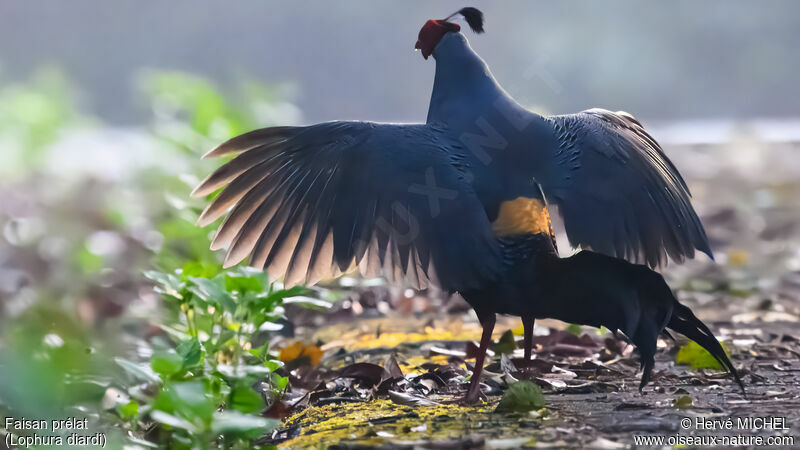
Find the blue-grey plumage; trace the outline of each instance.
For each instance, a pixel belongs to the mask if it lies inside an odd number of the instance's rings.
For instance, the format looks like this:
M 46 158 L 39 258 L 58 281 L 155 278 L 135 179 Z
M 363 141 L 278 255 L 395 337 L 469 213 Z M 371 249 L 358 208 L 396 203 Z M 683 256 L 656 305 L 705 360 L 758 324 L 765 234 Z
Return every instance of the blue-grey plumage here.
M 220 145 L 205 156 L 239 154 L 208 177 L 192 193 L 200 197 L 224 188 L 197 220 L 204 226 L 227 214 L 212 244 L 213 249 L 227 249 L 226 267 L 250 257 L 249 265 L 266 269 L 272 279 L 283 278 L 286 284 L 312 284 L 357 269 L 369 276 L 383 275 L 422 288 L 432 281 L 447 291 L 459 292 L 475 310 L 484 329 L 466 401 L 478 399 L 480 372 L 497 313 L 521 316 L 525 328 L 525 357 L 530 357 L 533 320 L 546 317 L 612 329 L 626 334 L 639 348 L 643 366 L 642 387 L 649 379 L 657 337 L 668 328 L 690 337 L 712 353 L 742 385 L 731 362 L 707 327 L 677 301 L 661 276 L 647 267 L 692 256 L 697 249 L 712 256 L 703 227 L 691 204 L 688 186 L 654 139 L 627 113 L 593 109 L 571 115 L 544 117 L 523 108 L 498 85 L 485 62 L 470 47 L 458 25 L 445 21 L 429 20 L 420 32 L 417 48 L 436 58 L 436 73 L 426 124 L 384 124 L 371 122 L 339 121 L 300 127 L 272 127 L 245 133 Z M 569 258 L 559 258 L 547 205 L 557 204 L 571 245 L 592 249 Z M 474 30 L 482 30 L 482 14 L 474 8 L 461 9 Z

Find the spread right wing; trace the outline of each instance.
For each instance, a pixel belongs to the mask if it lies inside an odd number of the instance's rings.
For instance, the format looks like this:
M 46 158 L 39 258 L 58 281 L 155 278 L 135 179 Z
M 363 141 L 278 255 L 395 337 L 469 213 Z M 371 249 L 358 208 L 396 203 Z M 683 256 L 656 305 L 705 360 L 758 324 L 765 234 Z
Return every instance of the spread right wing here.
M 540 148 L 540 153 L 549 156 L 534 175 L 549 201 L 557 203 L 571 244 L 654 267 L 666 262 L 668 256 L 678 262 L 694 256 L 696 249 L 712 256 L 704 229 L 691 203 L 689 189 L 678 171 L 655 140 L 646 132 L 639 122 L 627 113 L 593 109 L 576 114 L 550 117 L 558 140 L 558 146 Z

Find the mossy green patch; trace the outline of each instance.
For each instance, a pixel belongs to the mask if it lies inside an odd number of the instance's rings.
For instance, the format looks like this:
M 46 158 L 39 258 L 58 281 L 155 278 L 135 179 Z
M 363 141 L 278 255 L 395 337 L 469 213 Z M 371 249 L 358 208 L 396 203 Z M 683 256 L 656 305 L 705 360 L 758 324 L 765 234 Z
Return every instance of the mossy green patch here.
M 529 381 L 521 381 L 510 384 L 508 389 L 504 394 L 496 409 L 497 412 L 527 412 L 543 408 L 545 404 L 544 397 L 541 388 L 537 385 Z

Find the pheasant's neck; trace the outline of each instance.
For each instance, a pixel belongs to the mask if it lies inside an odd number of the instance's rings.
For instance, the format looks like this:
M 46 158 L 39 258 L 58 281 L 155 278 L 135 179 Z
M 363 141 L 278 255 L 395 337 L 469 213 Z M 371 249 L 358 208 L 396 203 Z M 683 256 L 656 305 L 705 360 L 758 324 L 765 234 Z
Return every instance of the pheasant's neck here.
M 436 69 L 432 94 L 427 119 L 428 124 L 436 122 L 456 126 L 462 125 L 459 120 L 473 121 L 477 115 L 483 115 L 501 107 L 519 107 L 502 88 L 494 78 L 486 63 L 475 53 L 461 34 L 449 33 L 440 42 L 435 49 Z
M 525 109 L 506 93 L 493 77 L 485 62 L 471 49 L 462 34 L 447 33 L 434 50 L 436 61 L 436 72 L 427 120 L 428 124 L 439 127 L 460 143 L 464 153 L 475 167 L 494 165 L 494 170 L 474 170 L 476 191 L 484 193 L 486 202 L 512 200 L 506 197 L 510 191 L 531 198 L 542 198 L 538 185 L 531 182 L 534 168 L 541 164 L 536 155 L 547 156 L 548 152 L 533 152 L 534 144 L 545 147 L 552 139 L 552 126 L 541 116 Z

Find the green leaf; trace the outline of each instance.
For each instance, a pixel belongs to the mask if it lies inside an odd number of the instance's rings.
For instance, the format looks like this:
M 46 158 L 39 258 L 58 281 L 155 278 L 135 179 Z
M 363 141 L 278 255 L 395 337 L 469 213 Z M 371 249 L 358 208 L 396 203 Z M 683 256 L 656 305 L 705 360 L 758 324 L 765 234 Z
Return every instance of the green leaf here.
M 258 365 L 253 365 L 241 364 L 237 365 L 223 364 L 218 364 L 216 368 L 218 373 L 228 378 L 247 379 L 252 379 L 252 376 L 262 376 L 270 374 L 271 370 L 267 367 Z
M 285 391 L 289 381 L 288 377 L 281 376 L 273 372 L 271 375 L 273 387 L 275 391 L 280 392 Z
M 225 398 L 226 398 L 230 392 L 230 387 L 220 376 L 214 375 L 209 375 L 205 380 L 206 386 L 206 390 L 212 394 L 219 399 L 218 403 L 223 403 Z
M 138 364 L 120 357 L 115 357 L 114 359 L 115 363 L 121 367 L 124 371 L 135 378 L 146 381 L 150 383 L 161 383 L 161 378 L 157 375 L 146 366 Z
M 191 338 L 191 335 L 183 331 L 181 331 L 167 325 L 162 324 L 158 326 L 174 340 L 177 341 L 183 341 Z
M 294 286 L 294 287 L 287 289 L 278 290 L 271 293 L 263 300 L 263 303 L 267 305 L 273 305 L 277 304 L 286 298 L 302 296 L 307 296 L 311 294 L 310 290 L 303 286 Z
M 279 360 L 268 360 L 264 362 L 264 364 L 270 371 L 275 371 L 279 368 L 285 366 L 283 362 Z M 260 353 L 263 355 L 265 352 Z M 269 344 L 265 344 L 265 348 L 267 345 Z
M 202 300 L 212 304 L 219 305 L 225 310 L 231 313 L 235 312 L 236 308 L 236 303 L 230 294 L 225 290 L 224 281 L 219 277 L 210 279 L 191 277 L 190 280 L 196 285 L 191 287 L 190 291 Z
M 323 310 L 328 309 L 332 306 L 332 303 L 328 301 L 304 296 L 297 296 L 283 299 L 283 304 L 297 304 L 308 308 L 315 309 Z
M 71 376 L 63 381 L 65 390 L 64 400 L 68 402 L 74 402 L 76 403 L 87 400 L 98 401 L 103 398 L 110 384 L 110 380 L 95 376 L 89 375 L 78 375 Z
M 676 356 L 676 362 L 680 364 L 688 364 L 694 369 L 704 368 L 715 369 L 722 369 L 722 368 L 718 361 L 706 350 L 701 346 L 693 341 L 689 341 L 688 344 L 681 347 Z M 728 353 L 723 344 L 723 349 L 727 355 Z
M 574 324 L 569 324 L 566 329 L 566 331 L 576 336 L 580 336 L 582 332 L 582 329 L 580 325 L 576 324 L 572 323 Z
M 194 311 L 195 313 L 194 318 L 195 330 L 204 332 L 211 337 L 214 333 L 214 328 L 217 323 L 217 318 L 213 314 L 209 313 L 207 309 L 195 308 Z M 204 342 L 208 342 L 207 340 Z
M 545 404 L 543 394 L 541 388 L 537 385 L 529 381 L 521 381 L 510 384 L 508 389 L 504 394 L 496 409 L 497 412 L 526 412 L 543 408 Z
M 495 353 L 500 354 L 509 354 L 513 353 L 516 348 L 516 343 L 514 339 L 513 333 L 511 330 L 507 330 L 507 331 L 503 333 L 497 343 L 493 344 L 492 348 Z
M 183 365 L 185 367 L 190 367 L 198 364 L 202 359 L 202 347 L 199 341 L 195 338 L 191 338 L 191 339 L 183 341 L 177 346 L 177 353 L 181 356 Z
M 130 420 L 135 418 L 138 416 L 139 408 L 139 404 L 135 401 L 131 401 L 126 404 L 122 404 L 117 406 L 117 411 L 120 417 L 124 420 Z
M 176 276 L 172 274 L 156 271 L 146 271 L 144 273 L 145 277 L 153 281 L 157 284 L 155 290 L 159 293 L 180 299 L 183 297 L 179 292 L 185 288 L 184 283 Z
M 237 344 L 235 338 L 236 334 L 235 330 L 227 328 L 220 331 L 218 338 L 219 342 L 223 345 L 228 345 L 232 341 L 233 344 Z
M 214 414 L 212 429 L 213 433 L 246 433 L 256 431 L 260 434 L 265 434 L 270 432 L 280 426 L 281 421 L 274 419 L 270 419 L 234 411 L 222 411 Z
M 209 427 L 213 413 L 217 409 L 217 405 L 210 390 L 210 386 L 201 381 L 191 381 L 170 384 L 165 386 L 153 402 L 153 408 L 168 414 L 182 418 L 196 425 L 202 423 Z
M 153 371 L 164 376 L 168 376 L 178 373 L 183 367 L 183 359 L 174 349 L 167 349 L 154 352 L 151 358 L 150 364 Z
M 259 412 L 264 409 L 265 405 L 262 396 L 246 383 L 238 383 L 232 390 L 230 395 L 232 408 L 244 413 L 252 413 Z
M 201 262 L 189 262 L 183 266 L 181 273 L 181 277 L 184 281 L 191 277 L 202 278 L 212 278 L 220 272 L 220 267 L 217 265 L 212 265 Z
M 232 273 L 230 274 L 226 274 L 225 279 L 225 289 L 229 292 L 239 292 L 240 294 L 249 293 L 259 293 L 265 291 L 268 286 L 261 277 L 255 276 L 244 276 Z
M 184 419 L 164 412 L 159 410 L 152 411 L 150 415 L 153 420 L 159 423 L 175 428 L 183 429 L 193 433 L 198 432 L 197 427 L 190 422 Z

